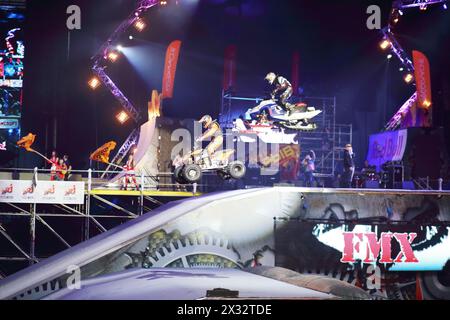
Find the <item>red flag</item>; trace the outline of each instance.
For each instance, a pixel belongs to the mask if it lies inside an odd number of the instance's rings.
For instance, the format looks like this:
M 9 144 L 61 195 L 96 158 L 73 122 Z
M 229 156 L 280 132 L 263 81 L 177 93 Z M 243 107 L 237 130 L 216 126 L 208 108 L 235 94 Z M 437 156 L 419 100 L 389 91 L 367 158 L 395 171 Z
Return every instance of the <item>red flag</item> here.
M 225 91 L 235 87 L 236 77 L 236 67 L 237 49 L 236 45 L 229 45 L 225 50 L 224 68 L 223 89 Z
M 177 66 L 181 45 L 181 41 L 177 40 L 172 42 L 169 46 L 167 50 L 166 56 L 162 87 L 162 98 L 172 98 L 173 96 L 174 84 Z
M 292 60 L 292 67 L 291 82 L 293 90 L 293 94 L 296 95 L 298 94 L 299 84 L 299 75 L 300 59 L 300 55 L 298 51 L 294 52 Z
M 415 71 L 416 88 L 418 97 L 417 101 L 420 108 L 428 109 L 432 103 L 431 90 L 430 69 L 429 62 L 426 56 L 422 53 L 413 49 L 413 59 Z

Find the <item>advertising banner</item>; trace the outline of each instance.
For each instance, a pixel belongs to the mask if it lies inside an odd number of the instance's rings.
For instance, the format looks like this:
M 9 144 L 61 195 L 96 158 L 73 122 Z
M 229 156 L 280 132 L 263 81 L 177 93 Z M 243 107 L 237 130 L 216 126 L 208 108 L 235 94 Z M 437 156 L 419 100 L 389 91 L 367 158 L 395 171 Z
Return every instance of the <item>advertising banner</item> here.
M 367 159 L 370 165 L 376 166 L 378 171 L 383 163 L 390 161 L 398 161 L 402 160 L 406 148 L 407 142 L 407 130 L 405 129 L 403 130 L 393 131 L 389 131 L 378 134 L 371 135 L 369 139 L 369 147 Z
M 35 183 L 31 180 L 27 181 L 21 180 L 0 180 L 0 202 L 7 203 L 26 203 L 49 204 L 84 204 L 85 182 L 57 181 L 39 181 Z
M 19 123 L 18 119 L 0 119 L 0 129 L 15 129 L 19 127 Z
M 414 50 L 413 53 L 413 59 L 415 71 L 415 75 L 417 92 L 417 100 L 419 107 L 427 109 L 432 105 L 431 89 L 430 70 L 429 62 L 426 56 L 421 52 Z
M 172 42 L 169 46 L 167 50 L 165 62 L 162 89 L 162 98 L 172 98 L 173 96 L 175 78 L 177 66 L 181 45 L 181 41 L 177 40 Z

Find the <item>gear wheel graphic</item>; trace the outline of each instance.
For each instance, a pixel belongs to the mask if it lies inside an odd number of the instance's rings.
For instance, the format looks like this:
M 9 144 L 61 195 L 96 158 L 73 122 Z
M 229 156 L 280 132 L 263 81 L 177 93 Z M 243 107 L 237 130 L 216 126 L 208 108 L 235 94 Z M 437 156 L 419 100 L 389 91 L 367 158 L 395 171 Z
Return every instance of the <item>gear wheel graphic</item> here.
M 135 266 L 140 266 L 144 268 L 152 268 L 156 267 L 161 268 L 165 267 L 184 268 L 190 268 L 194 267 L 205 268 L 211 267 L 220 268 L 240 268 L 241 266 L 239 255 L 233 248 L 230 242 L 219 235 L 207 230 L 199 230 L 181 237 L 180 231 L 175 231 L 169 234 L 163 230 L 159 230 L 148 237 L 148 246 L 138 254 L 130 252 L 126 254 L 132 259 Z

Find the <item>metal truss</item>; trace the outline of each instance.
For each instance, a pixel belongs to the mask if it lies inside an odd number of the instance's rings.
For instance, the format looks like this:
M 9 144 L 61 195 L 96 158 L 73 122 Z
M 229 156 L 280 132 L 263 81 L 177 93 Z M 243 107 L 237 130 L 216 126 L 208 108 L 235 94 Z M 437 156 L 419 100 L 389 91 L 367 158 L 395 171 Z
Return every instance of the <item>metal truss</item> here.
M 103 64 L 109 51 L 110 51 L 123 33 L 131 26 L 140 19 L 140 15 L 160 2 L 156 0 L 140 0 L 137 7 L 126 20 L 122 22 L 119 26 L 101 47 L 93 58 L 94 64 L 92 69 L 99 78 L 101 82 L 105 85 L 133 119 L 138 124 L 141 117 L 139 112 L 105 72 L 106 68 Z
M 392 51 L 397 57 L 408 72 L 414 72 L 414 67 L 413 63 L 410 58 L 398 42 L 392 32 L 390 27 L 387 27 L 381 30 L 383 34 L 385 39 L 389 41 L 391 44 L 391 49 Z
M 121 105 L 127 112 L 132 119 L 137 123 L 138 123 L 141 117 L 140 113 L 122 92 L 105 72 L 106 66 L 100 66 L 96 63 L 93 68 L 94 73 L 98 76 L 100 80 L 110 91 L 113 95 L 119 102 Z
M 399 16 L 399 14 L 403 14 L 401 10 L 404 9 L 417 7 L 424 8 L 429 5 L 448 3 L 448 0 L 395 0 L 393 3 L 388 26 L 382 29 L 383 37 L 390 42 L 391 50 L 397 57 L 405 68 L 407 72 L 414 73 L 415 70 L 414 65 L 411 59 L 398 42 L 395 37 L 392 31 Z M 416 101 L 417 97 L 415 92 L 400 108 L 384 127 L 384 131 L 395 130 L 400 127 L 406 113 Z
M 409 110 L 416 102 L 417 100 L 417 92 L 415 92 L 402 106 L 396 113 L 389 121 L 386 125 L 384 129 L 386 131 L 390 131 L 398 129 L 401 125 L 402 121 Z
M 128 30 L 134 23 L 140 19 L 140 15 L 159 3 L 157 0 L 140 0 L 138 3 L 137 8 L 130 14 L 126 20 L 121 23 L 108 39 L 100 48 L 92 59 L 94 62 L 92 69 L 99 79 L 109 90 L 127 112 L 132 119 L 138 124 L 141 119 L 141 115 L 139 111 L 129 100 L 106 73 L 106 67 L 104 63 L 109 50 L 111 50 L 122 34 Z M 139 136 L 139 130 L 135 129 L 130 135 L 121 147 L 112 162 L 117 164 L 122 161 L 130 149 L 132 145 L 136 144 Z M 106 171 L 101 177 L 105 177 L 111 168 L 110 164 Z
M 127 31 L 130 26 L 140 19 L 140 15 L 159 3 L 159 0 L 139 0 L 138 3 L 137 8 L 131 13 L 127 19 L 122 22 L 110 36 L 106 42 L 102 45 L 93 58 L 94 62 L 98 62 L 105 57 L 105 55 L 113 44 L 119 40 L 120 36 Z
M 422 7 L 430 5 L 447 3 L 448 0 L 396 0 L 398 1 L 394 1 L 393 7 L 397 9 L 404 9 L 418 7 Z

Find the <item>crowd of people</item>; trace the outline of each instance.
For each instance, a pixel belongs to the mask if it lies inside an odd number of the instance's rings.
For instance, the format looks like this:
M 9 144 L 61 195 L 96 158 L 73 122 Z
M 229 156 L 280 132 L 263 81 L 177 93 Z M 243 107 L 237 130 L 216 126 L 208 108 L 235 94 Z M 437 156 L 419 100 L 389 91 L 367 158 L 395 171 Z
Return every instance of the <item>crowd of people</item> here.
M 354 157 L 355 157 L 352 146 L 351 144 L 347 144 L 344 149 L 343 164 L 343 170 L 341 175 L 339 175 L 338 187 L 345 188 L 351 188 L 352 186 L 353 177 L 355 172 L 355 164 Z M 314 187 L 316 183 L 314 175 L 316 168 L 315 163 L 316 159 L 316 155 L 314 150 L 310 150 L 306 155 L 301 162 L 302 169 L 300 175 L 302 178 L 305 187 Z
M 69 158 L 67 154 L 65 154 L 61 157 L 59 157 L 57 151 L 53 150 L 51 156 L 47 161 L 49 166 L 50 172 L 50 181 L 67 181 L 71 178 L 72 174 L 72 167 Z

